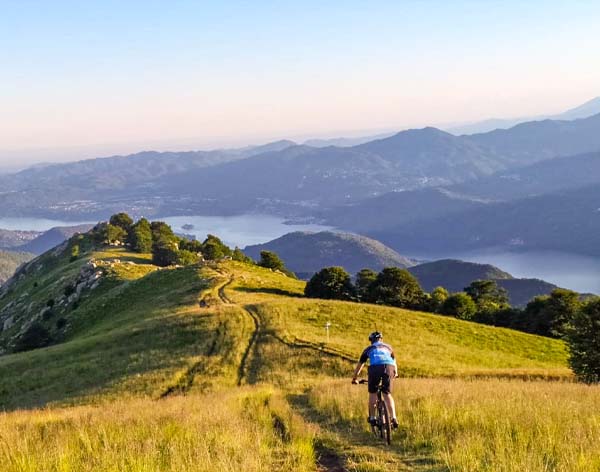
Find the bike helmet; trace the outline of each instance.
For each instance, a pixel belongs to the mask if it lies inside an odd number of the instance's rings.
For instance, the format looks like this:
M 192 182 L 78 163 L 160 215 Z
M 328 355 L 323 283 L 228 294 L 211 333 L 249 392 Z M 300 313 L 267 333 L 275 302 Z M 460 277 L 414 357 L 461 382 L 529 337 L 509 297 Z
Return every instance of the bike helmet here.
M 369 341 L 372 343 L 382 339 L 382 337 L 383 337 L 381 333 L 377 331 L 373 332 L 369 335 Z

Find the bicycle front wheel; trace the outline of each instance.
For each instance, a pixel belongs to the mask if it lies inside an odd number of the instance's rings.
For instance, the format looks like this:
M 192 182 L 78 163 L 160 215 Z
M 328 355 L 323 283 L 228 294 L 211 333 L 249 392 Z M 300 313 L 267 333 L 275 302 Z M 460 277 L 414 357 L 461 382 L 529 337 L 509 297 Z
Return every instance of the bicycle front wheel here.
M 392 444 L 391 443 L 391 423 L 387 406 L 383 400 L 379 404 L 380 429 L 380 434 L 381 438 L 385 440 L 388 445 Z

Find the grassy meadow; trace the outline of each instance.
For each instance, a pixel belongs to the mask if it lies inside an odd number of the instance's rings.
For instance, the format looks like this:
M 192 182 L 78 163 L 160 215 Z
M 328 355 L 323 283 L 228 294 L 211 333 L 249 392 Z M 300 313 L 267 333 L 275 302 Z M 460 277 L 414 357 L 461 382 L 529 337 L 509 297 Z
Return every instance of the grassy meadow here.
M 379 306 L 302 298 L 304 283 L 269 270 L 233 261 L 181 268 L 157 269 L 148 258 L 116 249 L 84 255 L 109 263 L 101 285 L 68 314 L 69 328 L 64 343 L 0 358 L 0 471 L 106 471 L 301 470 L 402 471 L 579 471 L 600 469 L 600 389 L 572 383 L 564 342 L 429 314 Z M 401 427 L 390 449 L 372 437 L 366 427 L 366 389 L 348 384 L 352 369 L 370 331 L 378 328 L 396 349 L 401 375 L 395 394 Z M 47 272 L 40 271 L 37 284 L 40 301 L 48 297 L 77 274 L 85 259 L 60 264 L 49 259 Z M 14 301 L 35 283 L 26 277 L 9 297 Z M 325 338 L 325 322 L 332 323 L 329 342 Z

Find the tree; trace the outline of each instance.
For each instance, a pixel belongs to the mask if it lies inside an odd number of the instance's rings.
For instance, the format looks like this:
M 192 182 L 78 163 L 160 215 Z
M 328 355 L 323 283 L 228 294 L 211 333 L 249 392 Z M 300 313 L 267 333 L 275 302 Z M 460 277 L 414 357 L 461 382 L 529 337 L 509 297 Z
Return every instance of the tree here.
M 563 335 L 565 327 L 580 309 L 581 305 L 578 293 L 564 289 L 556 289 L 548 296 L 538 296 L 531 300 L 527 305 L 524 312 L 523 329 L 529 332 L 545 336 L 554 336 L 558 337 Z
M 499 287 L 496 281 L 492 280 L 477 280 L 472 282 L 469 286 L 464 289 L 465 293 L 471 297 L 475 302 L 480 311 L 495 311 L 508 306 L 508 295 L 505 289 Z
M 356 275 L 356 290 L 358 298 L 362 301 L 367 302 L 372 301 L 371 292 L 372 283 L 373 284 L 377 277 L 377 273 L 370 269 L 361 269 Z
M 441 311 L 443 314 L 466 320 L 471 320 L 477 312 L 477 306 L 473 299 L 470 296 L 463 292 L 459 292 L 451 295 L 448 297 L 442 306 Z
M 430 293 L 429 307 L 429 311 L 435 313 L 439 313 L 449 296 L 448 290 L 443 287 L 437 287 Z
M 152 259 L 154 264 L 158 266 L 164 267 L 177 264 L 179 259 L 179 251 L 176 243 L 173 240 L 165 239 L 154 242 L 152 249 Z
M 383 269 L 377 276 L 371 287 L 372 300 L 376 303 L 405 308 L 416 308 L 420 306 L 424 297 L 424 293 L 416 278 L 405 269 L 401 269 L 396 267 L 389 267 Z
M 224 244 L 219 238 L 213 235 L 209 234 L 205 240 L 202 244 L 202 252 L 205 259 L 210 260 L 217 260 L 227 256 L 231 256 L 231 251 L 229 247 Z
M 310 279 L 305 288 L 305 296 L 313 298 L 348 300 L 353 299 L 355 290 L 349 274 L 341 267 L 329 267 L 323 269 L 317 273 Z
M 296 278 L 296 275 L 288 269 L 286 268 L 284 263 L 277 254 L 271 251 L 261 251 L 260 256 L 260 260 L 258 263 L 259 266 L 270 269 L 274 270 L 279 271 L 291 277 Z
M 588 302 L 578 311 L 574 315 L 569 325 L 566 329 L 566 337 L 570 350 L 570 357 L 569 362 L 572 369 L 579 379 L 587 383 L 598 383 L 600 380 L 600 297 Z
M 254 264 L 254 261 L 248 256 L 238 247 L 236 247 L 233 252 L 232 255 L 232 259 L 236 261 Z
M 151 226 L 148 220 L 142 217 L 132 228 L 130 235 L 130 244 L 133 251 L 140 253 L 148 253 L 152 251 L 152 233 Z
M 133 224 L 133 219 L 126 213 L 121 212 L 116 214 L 112 215 L 108 223 L 119 228 L 123 229 L 127 233 L 129 233 Z
M 110 224 L 105 226 L 106 236 L 106 240 L 109 244 L 116 243 L 122 243 L 125 241 L 127 234 L 121 227 Z

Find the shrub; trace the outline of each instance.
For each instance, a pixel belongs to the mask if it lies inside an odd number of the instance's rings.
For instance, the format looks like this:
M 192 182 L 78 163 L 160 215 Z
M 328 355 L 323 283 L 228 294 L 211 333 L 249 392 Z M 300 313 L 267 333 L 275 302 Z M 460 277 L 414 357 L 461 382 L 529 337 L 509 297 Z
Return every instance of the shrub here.
M 477 305 L 470 296 L 463 292 L 450 295 L 446 300 L 442 306 L 441 311 L 443 314 L 466 320 L 471 320 L 477 312 Z
M 35 349 L 47 346 L 52 341 L 49 331 L 39 323 L 33 323 L 17 341 L 14 349 L 16 353 Z

